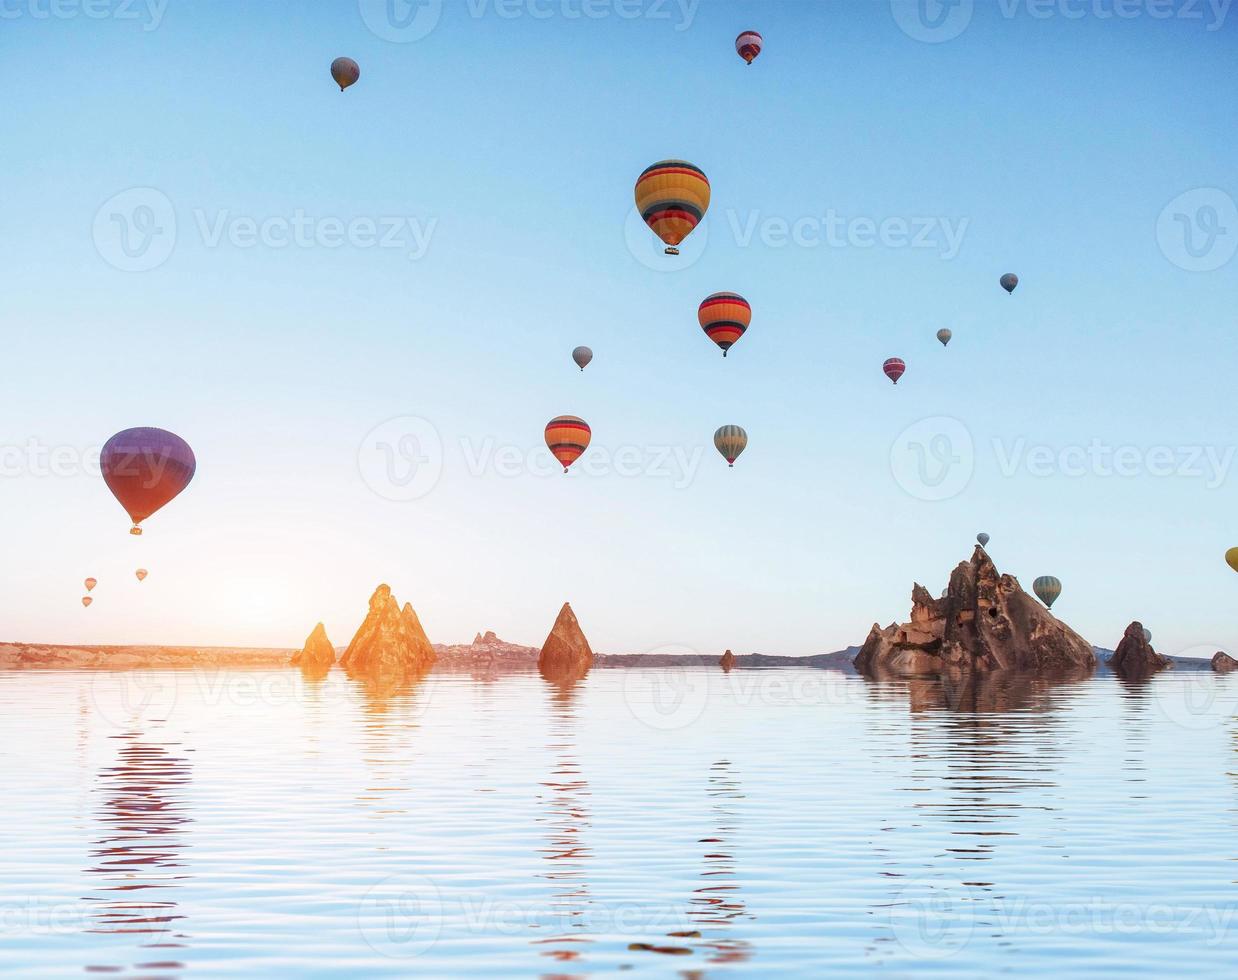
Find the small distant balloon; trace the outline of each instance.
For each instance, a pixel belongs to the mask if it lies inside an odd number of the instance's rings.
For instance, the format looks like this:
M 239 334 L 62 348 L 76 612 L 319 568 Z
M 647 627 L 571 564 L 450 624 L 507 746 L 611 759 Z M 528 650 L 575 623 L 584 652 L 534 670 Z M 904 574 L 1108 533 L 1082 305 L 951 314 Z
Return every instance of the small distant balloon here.
M 977 534 L 976 539 L 982 548 L 986 547 L 990 539 L 990 535 L 984 531 Z
M 714 443 L 717 450 L 727 461 L 729 466 L 733 466 L 734 462 L 745 450 L 748 440 L 747 432 L 739 425 L 724 425 L 717 429 L 714 435 Z
M 701 169 L 684 160 L 670 159 L 655 163 L 642 172 L 635 185 L 635 201 L 638 212 L 649 227 L 666 245 L 665 254 L 679 255 L 678 246 L 695 228 L 704 216 L 709 206 L 711 191 L 709 180 Z
M 947 328 L 943 328 L 937 331 L 936 337 L 943 346 L 947 346 L 952 338 L 952 331 Z
M 148 570 L 144 568 L 140 568 L 135 571 L 136 578 L 139 582 L 144 581 L 148 574 Z
M 151 427 L 126 429 L 109 438 L 101 451 L 100 464 L 105 483 L 130 516 L 133 523 L 130 534 L 142 534 L 141 522 L 180 494 L 190 482 L 196 470 L 196 460 L 192 450 L 184 440 L 169 431 Z
M 583 453 L 591 441 L 591 429 L 583 419 L 575 416 L 565 415 L 552 419 L 545 428 L 545 440 L 548 447 L 567 473 L 569 468 Z
M 1150 644 L 1152 639 L 1152 633 L 1146 626 L 1143 630 L 1143 635 L 1145 642 Z
M 1006 273 L 1000 277 L 999 281 L 1002 288 L 1006 290 L 1008 294 L 1012 294 L 1019 282 L 1018 276 L 1013 273 Z
M 709 338 L 716 343 L 726 358 L 729 350 L 745 333 L 751 322 L 751 306 L 740 294 L 729 292 L 718 292 L 706 297 L 698 307 L 698 322 Z
M 738 35 L 735 44 L 737 53 L 749 66 L 761 51 L 763 42 L 763 38 L 758 32 L 749 30 Z
M 572 358 L 582 372 L 591 361 L 593 357 L 593 352 L 588 346 L 577 346 L 572 353 Z
M 359 65 L 353 59 L 346 57 L 338 57 L 332 62 L 330 70 L 332 77 L 342 92 L 348 87 L 356 83 L 359 79 L 360 72 Z
M 906 364 L 901 358 L 893 357 L 886 360 L 883 365 L 883 370 L 887 377 L 896 385 L 906 370 Z
M 94 599 L 88 595 L 82 597 L 81 602 L 84 607 L 89 607 Z
M 1226 562 L 1234 571 L 1238 572 L 1238 547 L 1234 547 L 1227 550 L 1225 557 Z
M 1062 590 L 1062 585 L 1059 579 L 1053 576 L 1040 576 L 1033 581 L 1033 589 L 1036 594 L 1047 607 L 1051 608 L 1053 604 L 1060 595 Z
M 89 577 L 84 580 L 84 585 L 88 593 L 97 585 L 97 579 L 93 577 Z

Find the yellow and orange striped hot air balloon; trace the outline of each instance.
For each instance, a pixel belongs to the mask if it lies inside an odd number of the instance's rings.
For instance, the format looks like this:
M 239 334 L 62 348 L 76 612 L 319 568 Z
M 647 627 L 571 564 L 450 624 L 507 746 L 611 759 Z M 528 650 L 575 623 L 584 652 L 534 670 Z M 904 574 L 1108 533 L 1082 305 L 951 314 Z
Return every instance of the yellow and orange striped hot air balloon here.
M 679 255 L 677 246 L 689 235 L 705 215 L 710 202 L 710 183 L 701 169 L 685 161 L 672 159 L 660 161 L 647 168 L 639 177 L 635 186 L 635 199 L 637 208 L 643 220 L 667 246 L 666 254 Z
M 564 473 L 568 473 L 568 468 L 578 459 L 589 445 L 591 438 L 591 429 L 584 420 L 576 416 L 564 415 L 552 419 L 545 427 L 545 441 L 554 456 L 564 466 Z
M 721 349 L 725 358 L 729 349 L 745 332 L 751 322 L 751 308 L 748 302 L 739 294 L 728 292 L 719 292 L 710 295 L 703 300 L 698 309 L 698 320 L 703 330 Z

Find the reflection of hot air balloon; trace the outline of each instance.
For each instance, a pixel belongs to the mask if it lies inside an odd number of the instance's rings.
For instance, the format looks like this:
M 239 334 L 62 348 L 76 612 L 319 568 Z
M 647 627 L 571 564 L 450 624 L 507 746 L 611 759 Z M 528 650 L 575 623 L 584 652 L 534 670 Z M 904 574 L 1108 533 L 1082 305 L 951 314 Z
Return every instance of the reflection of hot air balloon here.
M 759 54 L 762 48 L 763 38 L 758 32 L 749 30 L 742 33 L 737 37 L 735 44 L 737 53 L 749 66 Z
M 1011 295 L 1019 282 L 1018 276 L 1013 273 L 1006 273 L 1000 277 L 999 281 L 1002 288 L 1006 290 Z
M 81 600 L 83 607 L 89 607 L 93 600 L 90 596 L 83 596 Z
M 97 580 L 93 577 L 89 577 L 84 580 L 84 585 L 88 593 L 97 585 Z
M 586 366 L 590 363 L 593 357 L 593 352 L 588 346 L 578 346 L 573 350 L 572 355 L 573 360 L 579 367 L 582 372 Z
M 1060 595 L 1062 588 L 1060 580 L 1053 576 L 1040 576 L 1033 581 L 1033 590 L 1049 609 Z
M 952 338 L 952 331 L 947 328 L 943 328 L 937 331 L 936 337 L 943 346 L 949 345 L 948 344 Z
M 148 574 L 148 571 L 144 568 L 140 568 L 135 571 L 136 578 L 139 582 L 144 581 Z
M 545 440 L 548 447 L 556 458 L 564 467 L 564 473 L 568 473 L 568 468 L 587 448 L 591 439 L 591 429 L 585 421 L 575 416 L 566 415 L 550 420 L 545 429 Z
M 990 539 L 990 534 L 981 531 L 976 538 L 981 547 L 986 547 Z
M 190 446 L 175 434 L 158 428 L 140 427 L 125 430 L 114 435 L 104 444 L 100 459 L 102 473 L 107 486 L 129 514 L 133 522 L 130 534 L 142 534 L 139 524 L 181 493 L 191 480 L 196 469 L 196 460 Z
M 635 186 L 635 197 L 637 209 L 646 223 L 667 246 L 666 254 L 675 255 L 680 253 L 676 247 L 697 225 L 704 216 L 710 203 L 710 184 L 704 173 L 694 165 L 682 160 L 664 160 L 650 166 L 639 177 Z
M 705 332 L 721 349 L 725 358 L 729 349 L 745 332 L 751 322 L 751 307 L 743 297 L 731 292 L 719 292 L 706 297 L 701 303 L 698 309 L 698 321 Z
M 341 92 L 359 80 L 360 70 L 358 65 L 353 59 L 346 57 L 338 57 L 332 62 L 330 70 L 333 79 L 339 85 Z
M 729 466 L 733 466 L 734 462 L 745 449 L 748 441 L 748 436 L 744 429 L 736 425 L 725 425 L 717 429 L 714 435 L 714 443 L 716 448 L 727 461 Z
M 901 358 L 893 357 L 886 360 L 883 365 L 883 371 L 887 376 L 895 385 L 905 372 L 906 368 L 905 362 Z
M 1226 562 L 1234 571 L 1238 572 L 1238 547 L 1234 547 L 1227 550 L 1225 557 Z

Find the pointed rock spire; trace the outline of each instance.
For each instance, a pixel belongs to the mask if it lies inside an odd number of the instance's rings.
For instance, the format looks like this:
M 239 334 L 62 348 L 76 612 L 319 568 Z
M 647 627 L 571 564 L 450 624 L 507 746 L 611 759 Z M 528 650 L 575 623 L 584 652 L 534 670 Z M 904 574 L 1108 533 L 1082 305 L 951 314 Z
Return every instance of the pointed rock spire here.
M 1141 623 L 1136 621 L 1129 625 L 1109 662 L 1109 667 L 1117 673 L 1132 676 L 1146 675 L 1172 666 L 1172 661 L 1168 658 L 1156 653 L 1149 640 Z
M 565 602 L 540 652 L 538 663 L 539 670 L 547 677 L 581 676 L 588 671 L 593 661 L 593 653 L 569 603 Z
M 720 666 L 724 672 L 729 672 L 734 668 L 736 658 L 730 649 L 727 649 L 724 654 L 720 659 Z
M 406 604 L 403 611 L 385 583 L 376 589 L 369 602 L 369 612 L 340 660 L 341 666 L 352 672 L 381 671 L 391 670 L 421 672 L 429 669 L 437 658 L 411 605 Z
M 336 653 L 327 636 L 323 623 L 319 622 L 308 637 L 302 649 L 292 656 L 291 665 L 315 670 L 328 668 L 336 661 Z

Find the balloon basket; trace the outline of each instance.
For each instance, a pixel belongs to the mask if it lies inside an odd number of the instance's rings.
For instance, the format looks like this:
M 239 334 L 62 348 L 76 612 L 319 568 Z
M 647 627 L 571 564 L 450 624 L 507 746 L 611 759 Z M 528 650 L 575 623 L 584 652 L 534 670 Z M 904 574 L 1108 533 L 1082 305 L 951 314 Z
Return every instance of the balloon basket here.
M 129 533 L 135 536 L 141 536 L 143 532 L 142 528 L 136 524 L 130 528 Z
M 665 250 L 665 255 L 679 255 L 680 253 L 679 248 L 672 246 L 668 246 Z

